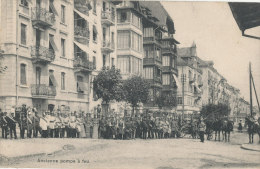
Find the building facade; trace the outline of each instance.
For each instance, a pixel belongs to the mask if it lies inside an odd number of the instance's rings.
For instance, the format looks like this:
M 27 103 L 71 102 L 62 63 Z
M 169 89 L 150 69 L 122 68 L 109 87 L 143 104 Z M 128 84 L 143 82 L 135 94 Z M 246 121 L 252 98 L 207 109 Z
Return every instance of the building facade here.
M 2 109 L 8 111 L 13 106 L 20 106 L 24 104 L 31 107 L 36 107 L 40 113 L 49 110 L 83 111 L 86 112 L 91 111 L 90 102 L 94 101 L 93 92 L 91 83 L 94 77 L 103 65 L 108 66 L 115 64 L 116 58 L 113 42 L 116 37 L 114 28 L 109 27 L 114 25 L 115 8 L 110 1 L 83 1 L 77 0 L 73 1 L 65 0 L 37 0 L 33 1 L 23 0 L 15 0 L 5 1 L 1 0 L 1 35 L 1 47 L 2 51 L 1 64 L 6 65 L 8 68 L 5 72 L 0 74 L 0 105 Z M 15 77 L 10 79 L 9 77 Z
M 202 87 L 203 87 L 202 78 L 202 71 L 199 67 L 199 59 L 197 55 L 195 42 L 193 43 L 191 47 L 182 48 L 178 48 L 178 58 L 179 56 L 177 63 L 178 71 L 179 73 L 178 80 L 180 84 L 178 88 L 177 99 L 177 111 L 179 114 L 183 113 L 184 115 L 188 114 L 199 113 L 202 106 L 202 94 L 204 91 Z

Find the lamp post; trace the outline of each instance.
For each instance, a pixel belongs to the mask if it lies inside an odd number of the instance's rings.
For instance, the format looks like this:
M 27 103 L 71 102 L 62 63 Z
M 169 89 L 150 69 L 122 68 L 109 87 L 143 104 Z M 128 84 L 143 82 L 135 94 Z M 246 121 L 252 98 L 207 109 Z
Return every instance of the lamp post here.
M 186 74 L 182 74 L 181 76 L 182 86 L 182 116 L 181 121 L 184 117 L 184 84 L 186 81 Z

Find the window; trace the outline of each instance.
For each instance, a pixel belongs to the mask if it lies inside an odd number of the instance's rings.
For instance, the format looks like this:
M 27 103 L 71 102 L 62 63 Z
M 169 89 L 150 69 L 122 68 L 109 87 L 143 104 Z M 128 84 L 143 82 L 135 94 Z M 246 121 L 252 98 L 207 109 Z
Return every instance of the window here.
M 20 3 L 22 5 L 28 7 L 28 3 L 27 0 L 21 0 Z
M 115 66 L 115 62 L 114 64 L 115 59 L 113 57 L 112 60 L 112 66 Z
M 96 58 L 97 57 L 93 56 L 93 68 L 96 69 Z
M 21 64 L 20 67 L 20 84 L 22 85 L 26 85 L 27 84 L 26 79 L 26 65 L 25 64 Z
M 184 104 L 183 103 L 183 98 L 181 97 L 177 97 L 177 103 L 180 105 Z
M 97 14 L 96 13 L 96 8 L 97 0 L 93 0 L 93 13 Z
M 22 45 L 26 45 L 26 27 L 28 27 L 24 24 L 21 24 L 21 43 Z
M 49 86 L 57 86 L 57 84 L 56 80 L 54 76 L 54 71 L 53 70 L 49 70 Z
M 36 83 L 37 85 L 41 84 L 41 68 L 40 67 L 36 67 Z
M 149 45 L 150 46 L 145 46 L 144 49 L 144 57 L 147 58 L 154 58 L 154 47 Z
M 153 67 L 145 67 L 143 70 L 144 74 L 144 78 L 147 79 L 153 79 Z
M 65 47 L 66 49 L 65 44 L 65 39 L 61 39 L 61 56 L 64 57 L 66 56 Z
M 130 22 L 130 12 L 128 11 L 120 11 L 122 12 L 118 12 L 118 23 L 121 23 Z
M 65 90 L 65 73 L 63 72 L 61 72 L 61 90 Z
M 172 61 L 172 67 L 175 68 L 175 58 L 173 58 Z
M 61 22 L 64 23 L 65 23 L 65 6 L 63 5 L 61 5 Z
M 170 56 L 163 56 L 162 60 L 163 66 L 170 66 Z
M 153 37 L 154 36 L 154 32 L 152 27 L 150 28 L 144 28 L 143 35 L 143 37 Z
M 133 25 L 139 28 L 140 28 L 140 18 L 138 17 L 133 13 L 132 14 L 132 21 Z
M 122 74 L 126 73 L 130 73 L 130 58 L 127 56 L 118 56 L 117 61 L 118 69 L 120 69 L 121 73 L 124 73 Z
M 118 48 L 119 49 L 126 49 L 130 48 L 130 31 L 118 31 L 118 36 L 117 34 L 118 40 L 117 44 Z
M 97 30 L 95 25 L 93 25 L 93 41 L 96 42 L 97 42 Z
M 49 11 L 54 14 L 57 15 L 58 15 L 57 9 L 56 11 L 54 4 L 53 3 L 53 1 L 55 0 L 49 0 Z
M 85 93 L 83 92 L 88 90 L 87 89 L 86 85 L 83 80 L 83 77 L 81 76 L 77 76 L 77 92 L 80 93 Z
M 106 56 L 107 55 L 103 54 L 103 67 L 106 66 Z
M 49 48 L 53 50 L 53 52 L 56 51 L 58 51 L 58 49 L 55 43 L 54 39 L 54 35 L 49 34 Z
M 138 58 L 134 57 L 131 57 L 131 73 L 133 73 L 137 75 L 141 74 L 142 66 L 143 68 L 142 64 L 142 60 Z
M 163 74 L 162 79 L 163 85 L 170 85 L 170 74 Z
M 132 34 L 131 48 L 137 51 L 141 51 L 141 45 L 143 45 L 141 42 L 141 35 L 138 34 L 134 32 L 132 32 L 131 36 Z

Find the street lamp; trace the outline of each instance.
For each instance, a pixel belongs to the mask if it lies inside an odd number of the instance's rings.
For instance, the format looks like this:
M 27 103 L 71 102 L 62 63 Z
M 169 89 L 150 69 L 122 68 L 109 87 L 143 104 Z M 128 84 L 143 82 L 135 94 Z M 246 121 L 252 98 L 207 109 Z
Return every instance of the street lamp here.
M 184 116 L 184 85 L 186 82 L 186 74 L 182 74 L 181 76 L 182 86 L 182 120 Z

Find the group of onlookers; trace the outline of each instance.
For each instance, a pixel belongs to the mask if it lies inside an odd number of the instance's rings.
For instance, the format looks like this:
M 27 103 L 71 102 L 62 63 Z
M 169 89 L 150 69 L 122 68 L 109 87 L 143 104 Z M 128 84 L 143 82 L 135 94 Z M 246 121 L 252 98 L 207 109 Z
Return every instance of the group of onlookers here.
M 26 108 L 24 105 L 18 113 L 13 109 L 9 115 L 5 112 L 1 112 L 0 120 L 2 129 L 2 137 L 7 138 L 9 134 L 12 139 L 14 134 L 14 139 L 17 139 L 16 131 L 16 127 L 18 124 L 20 131 L 20 137 L 25 139 L 25 131 L 27 131 L 27 138 L 37 137 L 40 133 L 42 138 L 89 138 L 120 139 L 133 139 L 137 138 L 148 139 L 177 138 L 181 136 L 181 126 L 179 117 L 174 117 L 176 118 L 166 116 L 158 117 L 138 115 L 131 117 L 124 116 L 123 118 L 110 113 L 110 116 L 102 116 L 100 107 L 98 107 L 98 112 L 93 118 L 90 113 L 80 112 L 75 111 L 70 113 L 61 113 L 61 111 L 47 111 L 40 115 L 35 108 Z M 203 122 L 199 124 L 191 122 L 192 129 L 196 129 L 196 134 L 204 135 L 202 133 L 205 127 Z M 201 139 L 202 143 L 205 139 Z

